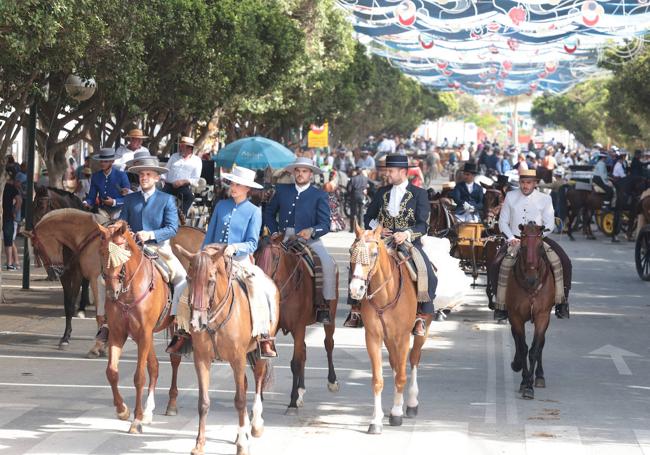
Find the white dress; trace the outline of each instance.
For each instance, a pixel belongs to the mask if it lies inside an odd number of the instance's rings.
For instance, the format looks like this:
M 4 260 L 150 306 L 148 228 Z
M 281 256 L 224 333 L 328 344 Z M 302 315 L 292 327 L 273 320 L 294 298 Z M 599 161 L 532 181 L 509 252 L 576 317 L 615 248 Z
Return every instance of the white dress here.
M 451 309 L 461 303 L 471 288 L 471 278 L 464 273 L 460 267 L 460 260 L 450 256 L 450 243 L 448 239 L 429 236 L 423 236 L 421 239 L 423 251 L 435 266 L 437 271 L 438 284 L 434 304 L 437 310 Z

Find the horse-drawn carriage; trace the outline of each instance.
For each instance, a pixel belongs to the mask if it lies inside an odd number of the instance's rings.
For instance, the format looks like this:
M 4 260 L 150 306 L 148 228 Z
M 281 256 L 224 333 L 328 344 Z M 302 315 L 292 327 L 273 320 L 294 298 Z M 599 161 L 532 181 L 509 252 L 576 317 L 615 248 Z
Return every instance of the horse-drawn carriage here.
M 638 276 L 645 281 L 650 281 L 650 190 L 646 190 L 641 196 L 639 206 L 638 227 L 638 231 L 635 248 L 635 260 Z

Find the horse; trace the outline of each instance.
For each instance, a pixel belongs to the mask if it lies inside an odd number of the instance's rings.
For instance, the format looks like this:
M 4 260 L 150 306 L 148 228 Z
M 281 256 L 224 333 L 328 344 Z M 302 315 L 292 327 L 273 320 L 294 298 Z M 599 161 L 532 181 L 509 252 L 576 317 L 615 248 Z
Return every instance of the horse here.
M 68 314 L 72 315 L 74 312 L 76 299 L 79 294 L 79 286 L 75 284 L 81 281 L 81 295 L 77 312 L 77 317 L 85 318 L 85 312 L 86 308 L 89 304 L 89 281 L 80 277 L 80 271 L 76 261 L 71 261 L 70 264 L 63 273 L 58 274 L 50 268 L 47 268 L 48 278 L 54 279 L 58 278 L 62 285 L 64 292 L 64 306 L 66 313 L 66 320 L 68 320 Z M 83 210 L 83 206 L 81 200 L 74 194 L 67 191 L 52 187 L 36 186 L 34 199 L 32 203 L 33 225 L 37 224 L 45 214 L 53 210 L 65 208 L 72 208 Z M 94 295 L 95 301 L 98 296 Z M 68 345 L 66 341 L 63 345 Z
M 503 192 L 501 190 L 494 188 L 489 188 L 485 190 L 484 198 L 483 219 L 487 229 L 498 233 L 498 219 L 503 202 L 505 197 Z
M 182 247 L 175 247 L 180 255 L 185 257 L 191 264 L 188 278 L 190 299 L 194 311 L 207 311 L 207 326 L 202 329 L 191 328 L 194 362 L 199 384 L 199 428 L 195 446 L 191 453 L 197 455 L 204 453 L 205 439 L 205 426 L 210 405 L 209 390 L 211 365 L 214 359 L 218 358 L 229 362 L 234 374 L 236 391 L 234 404 L 239 416 L 239 425 L 236 443 L 238 455 L 248 455 L 250 447 L 250 437 L 260 437 L 264 430 L 262 398 L 262 392 L 269 378 L 269 372 L 266 359 L 256 359 L 252 353 L 256 348 L 256 338 L 251 336 L 252 326 L 248 294 L 234 275 L 232 261 L 224 256 L 225 244 L 210 244 L 198 253 L 190 253 Z M 246 392 L 247 384 L 245 371 L 247 358 L 254 371 L 255 387 L 256 392 L 251 422 L 247 413 Z M 271 327 L 271 336 L 275 333 L 277 326 L 277 321 Z M 279 302 L 279 293 L 276 287 L 276 302 Z M 280 310 L 276 306 L 275 315 Z
M 274 240 L 266 236 L 255 255 L 258 265 L 267 275 L 271 277 L 280 291 L 280 316 L 279 327 L 284 334 L 291 333 L 294 341 L 294 347 L 292 359 L 290 364 L 293 377 L 291 396 L 287 410 L 287 414 L 296 414 L 298 407 L 302 407 L 304 403 L 304 395 L 306 391 L 304 377 L 306 358 L 306 350 L 305 341 L 306 327 L 315 323 L 315 314 L 312 302 L 315 296 L 314 281 L 310 276 L 306 265 L 302 259 L 301 254 L 288 251 L 282 243 L 282 236 Z M 334 323 L 338 297 L 328 303 L 332 320 L 331 324 L 324 325 L 325 335 L 324 344 L 328 361 L 328 388 L 330 392 L 337 392 L 339 388 L 333 362 L 334 335 L 335 327 Z M 336 289 L 338 290 L 338 273 Z
M 159 370 L 159 364 L 153 344 L 153 334 L 167 328 L 174 319 L 169 315 L 171 307 L 171 291 L 151 259 L 147 257 L 137 244 L 125 221 L 121 220 L 107 227 L 96 224 L 99 234 L 100 245 L 99 250 L 106 289 L 106 312 L 110 325 L 108 340 L 108 364 L 106 370 L 106 375 L 112 389 L 113 401 L 118 418 L 125 421 L 130 417 L 130 411 L 118 389 L 119 374 L 118 365 L 124 344 L 129 336 L 134 340 L 138 347 L 136 371 L 134 377 L 134 383 L 136 391 L 136 402 L 134 410 L 134 419 L 129 429 L 129 433 L 142 434 L 142 425 L 151 423 L 155 406 L 155 391 Z M 148 396 L 143 410 L 142 399 L 145 382 L 145 367 L 149 375 Z M 172 362 L 173 376 L 176 376 L 181 357 L 171 355 L 170 358 L 178 357 L 178 362 Z
M 452 200 L 442 197 L 437 198 L 437 199 L 430 201 L 429 234 L 430 235 L 438 237 L 447 237 L 454 232 L 454 226 L 458 223 L 451 208 Z
M 418 410 L 418 395 L 417 370 L 420 360 L 422 347 L 426 339 L 432 317 L 428 316 L 425 322 L 425 336 L 415 336 L 409 356 L 410 335 L 417 308 L 417 296 L 416 287 L 409 277 L 406 264 L 390 254 L 381 237 L 382 227 L 380 224 L 374 231 L 366 231 L 355 225 L 356 238 L 351 247 L 350 270 L 353 274 L 349 287 L 351 298 L 361 301 L 361 313 L 364 324 L 366 345 L 372 368 L 372 382 L 374 397 L 374 410 L 373 417 L 368 429 L 368 434 L 381 434 L 383 427 L 383 414 L 381 398 L 383 387 L 382 358 L 382 340 L 388 351 L 390 364 L 394 374 L 395 388 L 393 406 L 390 412 L 389 420 L 390 426 L 400 426 L 403 420 L 404 390 L 407 378 L 406 371 L 407 356 L 410 360 L 411 373 L 406 412 L 407 417 L 416 417 Z
M 575 240 L 573 236 L 573 228 L 576 218 L 582 214 L 582 226 L 584 235 L 591 240 L 596 240 L 591 228 L 591 221 L 596 210 L 601 208 L 605 199 L 605 195 L 594 191 L 578 190 L 574 188 L 570 188 L 566 193 L 567 207 L 567 235 L 571 241 Z
M 506 296 L 506 307 L 516 348 L 511 367 L 515 372 L 522 371 L 522 380 L 519 391 L 524 399 L 534 399 L 533 378 L 533 371 L 535 375 L 534 387 L 541 388 L 546 387 L 542 362 L 542 352 L 545 342 L 545 334 L 550 322 L 550 314 L 554 304 L 555 282 L 551 265 L 545 257 L 543 246 L 543 226 L 538 226 L 533 221 L 527 224 L 519 226 L 521 233 L 521 241 L 515 264 L 508 278 Z M 534 334 L 532 344 L 529 351 L 526 341 L 525 323 L 529 321 L 534 325 Z
M 89 212 L 73 209 L 58 209 L 45 214 L 31 232 L 24 233 L 31 238 L 35 254 L 41 258 L 46 267 L 61 271 L 65 274 L 68 269 L 79 268 L 80 274 L 71 275 L 80 279 L 81 276 L 89 281 L 97 305 L 99 297 L 99 292 L 104 292 L 99 279 L 101 274 L 101 263 L 99 253 L 99 233 L 95 225 L 103 219 Z M 196 228 L 181 226 L 171 244 L 179 243 L 186 249 L 192 251 L 198 251 L 202 243 L 204 234 L 202 230 Z M 74 300 L 66 299 L 66 328 L 58 345 L 63 346 L 69 344 L 72 329 L 71 322 L 74 311 L 74 305 L 70 305 Z M 103 354 L 103 344 L 95 343 L 88 353 L 88 357 L 97 357 Z M 78 288 L 79 282 L 71 282 L 71 289 Z

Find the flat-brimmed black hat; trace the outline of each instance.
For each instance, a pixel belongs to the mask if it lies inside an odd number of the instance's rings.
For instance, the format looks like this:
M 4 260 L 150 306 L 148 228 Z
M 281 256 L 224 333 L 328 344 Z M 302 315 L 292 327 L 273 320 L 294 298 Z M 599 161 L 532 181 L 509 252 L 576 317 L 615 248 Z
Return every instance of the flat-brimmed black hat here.
M 479 172 L 475 163 L 466 162 L 463 167 L 462 172 L 467 173 L 477 174 Z
M 382 167 L 389 168 L 402 168 L 406 169 L 412 167 L 417 167 L 409 164 L 408 157 L 404 155 L 398 154 L 387 154 L 386 157 L 385 163 Z

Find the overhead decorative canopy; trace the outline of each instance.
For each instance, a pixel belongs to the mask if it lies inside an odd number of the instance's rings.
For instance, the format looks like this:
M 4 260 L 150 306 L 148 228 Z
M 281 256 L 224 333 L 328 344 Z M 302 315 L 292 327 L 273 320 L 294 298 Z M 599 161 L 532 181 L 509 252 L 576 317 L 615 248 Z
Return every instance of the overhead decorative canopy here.
M 537 90 L 558 93 L 599 72 L 598 62 L 606 48 L 614 49 L 626 40 L 633 41 L 625 57 L 633 57 L 644 46 L 644 36 L 650 27 L 650 0 L 597 1 L 593 0 L 535 0 L 516 2 L 505 0 L 339 0 L 339 4 L 350 13 L 358 39 L 374 53 L 383 56 L 408 75 L 435 89 L 460 91 L 472 94 L 506 95 L 531 94 Z

